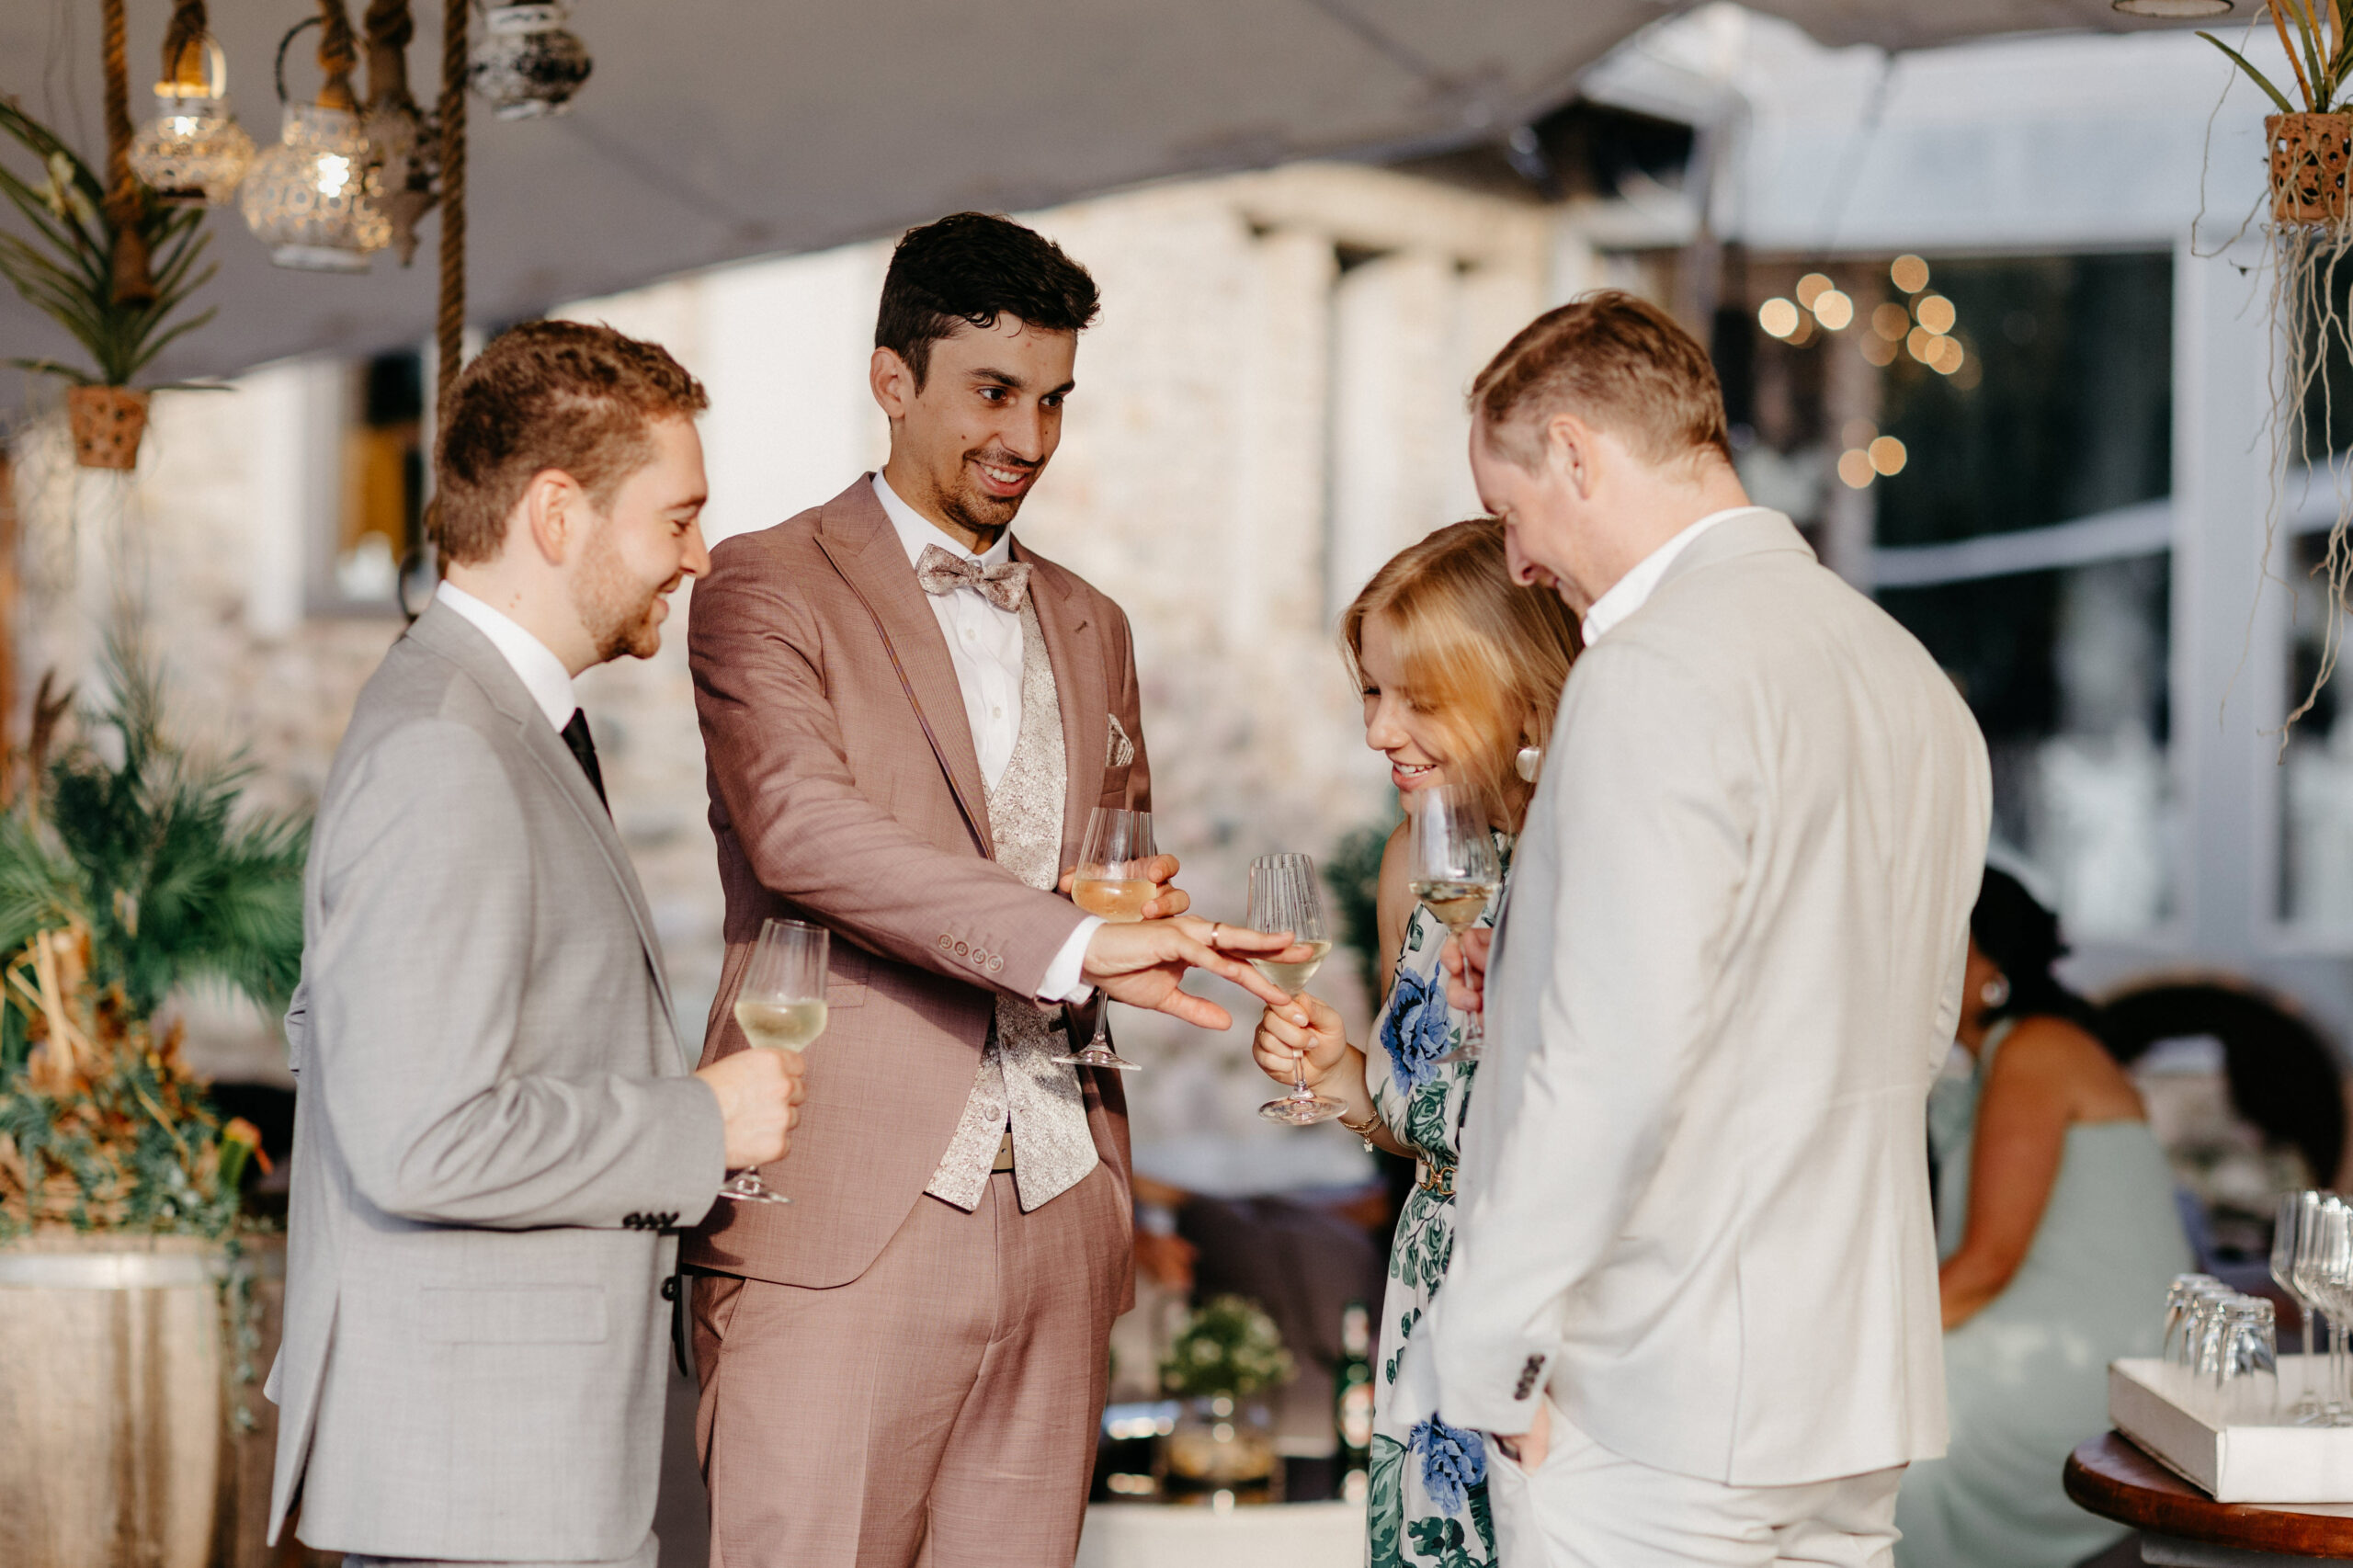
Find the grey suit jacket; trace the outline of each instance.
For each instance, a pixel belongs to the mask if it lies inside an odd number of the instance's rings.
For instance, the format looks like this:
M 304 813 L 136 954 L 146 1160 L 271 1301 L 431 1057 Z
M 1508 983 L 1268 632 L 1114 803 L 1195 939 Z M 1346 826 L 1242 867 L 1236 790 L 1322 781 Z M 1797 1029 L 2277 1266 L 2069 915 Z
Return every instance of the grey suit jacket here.
M 298 1089 L 283 1343 L 267 1391 L 281 1408 L 270 1539 L 300 1496 L 300 1538 L 313 1546 L 394 1557 L 529 1560 L 612 1559 L 638 1550 L 651 1529 L 663 1420 L 664 1278 L 676 1255 L 665 1229 L 700 1220 L 724 1175 L 722 1119 L 712 1093 L 687 1075 L 649 911 L 620 841 L 582 770 L 494 646 L 462 618 L 437 602 L 392 649 L 362 692 L 325 785 L 306 876 L 303 977 L 286 1024 Z
M 1449 1424 L 1524 1432 L 1546 1387 L 1581 1430 L 1621 1458 L 1733 1485 L 1786 1485 L 1870 1471 L 1940 1453 L 1946 1434 L 1936 1257 L 1923 1154 L 1927 1095 L 1957 1019 L 1969 915 L 1982 876 L 1991 797 L 1985 748 L 1962 699 L 1915 639 L 1818 563 L 1787 517 L 1765 511 L 1720 523 L 1677 559 L 1648 602 L 1585 653 L 1570 677 L 1516 859 L 1491 966 L 1486 1049 L 1465 1130 L 1455 1249 L 1444 1288 L 1407 1352 L 1435 1359 L 1438 1409 Z

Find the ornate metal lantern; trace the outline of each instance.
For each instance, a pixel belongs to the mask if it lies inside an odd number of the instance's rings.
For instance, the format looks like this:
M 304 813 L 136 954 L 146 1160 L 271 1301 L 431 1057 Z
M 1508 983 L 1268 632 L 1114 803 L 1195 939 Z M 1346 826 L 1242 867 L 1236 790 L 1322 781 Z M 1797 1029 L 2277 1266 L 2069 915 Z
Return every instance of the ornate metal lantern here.
M 164 77 L 154 86 L 158 115 L 137 133 L 129 152 L 130 168 L 161 199 L 176 202 L 222 204 L 230 199 L 255 156 L 254 142 L 234 119 L 227 102 L 225 56 L 209 34 L 202 0 L 184 0 L 176 10 L 164 47 Z
M 284 107 L 280 141 L 259 155 L 244 183 L 240 209 L 251 231 L 271 248 L 275 264 L 299 269 L 353 273 L 368 271 L 371 256 L 392 240 L 392 225 L 377 200 L 377 161 L 352 96 L 347 76 L 356 60 L 351 31 L 339 0 L 325 0 L 320 58 L 328 80 L 312 105 L 284 104 L 282 67 L 286 47 L 301 28 L 323 19 L 311 17 L 289 33 L 279 51 L 279 97 Z
M 592 72 L 593 62 L 583 40 L 563 27 L 567 6 L 558 3 L 498 5 L 486 10 L 486 35 L 473 51 L 469 76 L 473 89 L 490 102 L 500 119 L 537 118 L 568 112 L 571 98 Z

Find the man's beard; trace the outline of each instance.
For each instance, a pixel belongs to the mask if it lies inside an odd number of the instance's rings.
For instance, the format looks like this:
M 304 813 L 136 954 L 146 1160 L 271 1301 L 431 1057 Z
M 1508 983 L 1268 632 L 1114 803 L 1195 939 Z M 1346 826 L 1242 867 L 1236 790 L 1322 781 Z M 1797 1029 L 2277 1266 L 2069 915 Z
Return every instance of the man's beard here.
M 642 659 L 652 657 L 660 646 L 660 627 L 654 618 L 654 608 L 679 579 L 675 576 L 665 583 L 648 585 L 632 578 L 610 538 L 610 522 L 597 530 L 586 543 L 580 571 L 573 589 L 574 603 L 601 664 L 627 654 Z
M 947 519 L 974 533 L 993 540 L 1012 524 L 1029 493 L 1003 499 L 987 494 L 971 475 L 971 465 L 977 461 L 1014 472 L 1034 473 L 1033 465 L 1009 460 L 994 449 L 963 454 L 957 466 L 955 488 L 938 492 L 938 505 Z

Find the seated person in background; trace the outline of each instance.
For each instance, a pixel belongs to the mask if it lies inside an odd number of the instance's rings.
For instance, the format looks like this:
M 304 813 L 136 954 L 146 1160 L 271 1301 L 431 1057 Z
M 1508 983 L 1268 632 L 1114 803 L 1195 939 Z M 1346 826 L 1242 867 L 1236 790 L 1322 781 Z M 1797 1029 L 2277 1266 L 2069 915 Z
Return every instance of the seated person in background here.
M 1376 1406 L 1367 1523 L 1374 1564 L 1475 1568 L 1495 1561 L 1481 1437 L 1445 1426 L 1435 1410 L 1409 1410 L 1395 1387 L 1402 1348 L 1438 1291 L 1454 1244 L 1453 1170 L 1476 1061 L 1455 1058 L 1465 1018 L 1451 1017 L 1438 959 L 1448 930 L 1409 891 L 1404 825 L 1390 838 L 1379 874 L 1377 904 L 1383 1004 L 1373 1030 L 1381 1049 L 1363 1051 L 1347 1040 L 1339 1013 L 1312 994 L 1300 996 L 1311 1021 L 1302 1028 L 1275 1008 L 1265 1011 L 1253 1047 L 1267 1076 L 1288 1086 L 1301 1054 L 1306 1084 L 1349 1105 L 1341 1124 L 1381 1147 L 1419 1162 L 1419 1182 L 1396 1221 L 1375 1363 Z M 1525 815 L 1563 687 L 1580 645 L 1574 624 L 1557 595 L 1510 582 L 1501 522 L 1486 517 L 1440 528 L 1381 568 L 1343 616 L 1341 634 L 1363 699 L 1367 745 L 1387 756 L 1400 797 L 1449 784 L 1483 799 L 1503 865 Z
M 2125 1528 L 2079 1509 L 2063 1493 L 2062 1468 L 2074 1446 L 2107 1428 L 2107 1364 L 2115 1358 L 2159 1353 L 2165 1293 L 2172 1276 L 2195 1266 L 2175 1204 L 2173 1173 L 2148 1126 L 2139 1092 L 2096 1036 L 2097 1011 L 2050 972 L 2066 950 L 2056 918 L 2007 873 L 1988 869 L 1974 912 L 1958 1043 L 1972 1061 L 1971 1074 L 1940 1082 L 1930 1100 L 1930 1148 L 1937 1164 L 1941 1294 L 1951 1426 L 1948 1456 L 1911 1466 L 1898 1494 L 1898 1568 L 2066 1568 L 2114 1544 Z

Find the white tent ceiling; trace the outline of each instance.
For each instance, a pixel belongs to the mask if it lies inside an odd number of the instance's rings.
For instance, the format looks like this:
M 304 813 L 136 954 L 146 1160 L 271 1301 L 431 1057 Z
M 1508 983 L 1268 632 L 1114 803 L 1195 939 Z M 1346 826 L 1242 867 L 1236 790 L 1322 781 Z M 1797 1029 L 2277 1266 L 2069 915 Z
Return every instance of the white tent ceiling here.
M 469 265 L 472 319 L 492 323 L 729 258 L 822 248 L 961 209 L 1023 210 L 1161 176 L 1324 156 L 1443 150 L 1497 136 L 1566 99 L 1582 71 L 1631 32 L 1682 7 L 1669 0 L 580 0 L 571 21 L 596 55 L 596 72 L 567 119 L 502 125 L 475 107 L 470 136 Z M 424 338 L 433 319 L 435 222 L 410 269 L 382 256 L 366 278 L 281 271 L 230 210 L 214 218 L 217 320 L 155 367 L 158 378 L 224 373 L 300 351 L 356 351 Z M 1914 48 L 2000 31 L 2144 28 L 2100 0 L 1758 0 L 1828 43 Z M 93 0 L 12 0 L 0 9 L 0 85 L 93 154 L 100 149 L 97 6 Z M 312 11 L 302 0 L 211 0 L 212 27 L 230 57 L 233 101 L 257 138 L 275 130 L 268 62 L 282 30 Z M 0 291 L 0 358 L 66 351 L 64 339 L 7 291 Z M 134 117 L 143 109 L 168 5 L 130 0 Z M 420 0 L 412 85 L 429 102 L 438 78 L 438 6 Z M 289 58 L 289 87 L 300 98 L 317 82 L 308 34 Z

